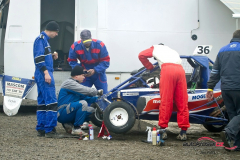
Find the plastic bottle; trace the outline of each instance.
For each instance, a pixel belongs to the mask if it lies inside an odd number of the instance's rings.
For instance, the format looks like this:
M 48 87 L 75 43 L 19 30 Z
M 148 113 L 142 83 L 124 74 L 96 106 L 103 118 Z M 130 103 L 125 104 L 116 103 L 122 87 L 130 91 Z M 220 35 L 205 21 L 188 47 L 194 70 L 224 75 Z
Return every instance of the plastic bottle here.
M 159 144 L 160 140 L 160 130 L 157 130 L 157 144 Z
M 94 133 L 93 126 L 91 124 L 87 125 L 89 126 L 89 140 L 94 140 Z
M 157 132 L 155 127 L 153 127 L 152 136 L 152 145 L 157 145 Z
M 148 131 L 147 142 L 152 142 L 152 134 L 151 127 L 147 126 L 146 132 L 147 131 Z

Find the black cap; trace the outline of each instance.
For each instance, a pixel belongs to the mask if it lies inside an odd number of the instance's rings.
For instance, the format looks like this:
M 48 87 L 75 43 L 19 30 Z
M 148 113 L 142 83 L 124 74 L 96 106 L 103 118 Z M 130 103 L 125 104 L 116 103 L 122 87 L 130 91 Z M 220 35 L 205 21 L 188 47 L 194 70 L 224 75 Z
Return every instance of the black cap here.
M 80 37 L 82 41 L 84 44 L 89 43 L 93 42 L 92 41 L 91 36 L 91 32 L 88 30 L 87 29 L 83 30 L 80 34 Z
M 57 23 L 54 21 L 50 21 L 46 26 L 46 30 L 51 31 L 59 31 L 59 27 L 58 23 Z
M 81 75 L 84 74 L 83 67 L 77 65 L 77 66 L 74 67 L 71 72 L 71 76 L 73 77 L 77 75 Z

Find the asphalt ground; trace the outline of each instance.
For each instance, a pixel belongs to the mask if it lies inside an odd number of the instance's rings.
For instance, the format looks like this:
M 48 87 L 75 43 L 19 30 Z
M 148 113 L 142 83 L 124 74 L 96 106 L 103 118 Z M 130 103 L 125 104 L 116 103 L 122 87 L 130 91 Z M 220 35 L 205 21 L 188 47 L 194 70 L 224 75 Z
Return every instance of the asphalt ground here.
M 205 144 L 205 146 L 195 146 L 200 137 L 209 137 L 220 143 L 221 141 L 219 133 L 212 133 L 207 131 L 202 125 L 192 124 L 188 132 L 188 138 L 187 143 L 177 140 L 176 137 L 180 130 L 177 125 L 177 123 L 169 123 L 169 126 L 167 130 L 168 136 L 168 140 L 165 141 L 165 146 L 154 146 L 148 143 L 141 142 L 142 140 L 146 140 L 147 138 L 146 126 L 156 125 L 157 121 L 140 121 L 141 129 L 138 128 L 138 121 L 136 121 L 135 126 L 127 134 L 118 134 L 110 133 L 113 138 L 109 140 L 97 138 L 98 133 L 101 128 L 94 126 L 94 140 L 83 141 L 76 138 L 53 139 L 42 137 L 37 137 L 35 129 L 36 121 L 36 117 L 34 109 L 31 111 L 21 111 L 16 116 L 10 117 L 7 116 L 0 110 L 0 160 L 11 159 L 32 159 L 30 160 L 39 159 L 99 159 L 103 160 L 108 159 L 124 159 L 122 160 L 135 159 L 143 160 L 150 159 L 159 159 L 164 160 L 181 159 L 185 160 L 210 159 L 212 160 L 217 159 L 231 160 L 235 159 L 236 160 L 240 159 L 240 152 L 229 152 L 224 150 L 223 147 L 210 146 L 206 146 L 206 144 L 212 145 L 213 141 L 201 141 L 201 144 Z M 60 123 L 56 128 L 59 133 L 66 134 Z

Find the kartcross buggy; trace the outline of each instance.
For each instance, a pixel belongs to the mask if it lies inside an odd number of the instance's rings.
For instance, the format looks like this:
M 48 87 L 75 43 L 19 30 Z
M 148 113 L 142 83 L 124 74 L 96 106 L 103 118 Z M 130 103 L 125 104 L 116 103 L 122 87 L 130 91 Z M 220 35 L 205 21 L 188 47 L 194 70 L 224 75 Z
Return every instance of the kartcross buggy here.
M 149 72 L 145 69 L 141 69 L 136 73 L 132 73 L 133 76 L 111 90 L 106 94 L 100 97 L 95 105 L 96 109 L 95 115 L 92 118 L 92 122 L 96 125 L 101 127 L 102 119 L 109 130 L 115 133 L 124 133 L 130 130 L 133 126 L 135 122 L 135 119 L 155 120 L 159 120 L 159 107 L 161 100 L 159 93 L 159 88 L 157 83 L 160 79 L 159 75 L 160 71 L 159 67 L 155 67 L 152 71 Z M 188 88 L 188 97 L 189 119 L 190 123 L 202 124 L 209 132 L 218 132 L 222 130 L 228 122 L 228 118 L 221 94 L 219 82 L 214 90 L 214 99 L 209 102 L 206 97 L 207 85 L 213 62 L 208 57 L 202 56 L 181 56 L 183 61 L 182 65 L 185 70 Z M 177 110 L 174 103 L 173 111 L 170 122 L 177 122 Z

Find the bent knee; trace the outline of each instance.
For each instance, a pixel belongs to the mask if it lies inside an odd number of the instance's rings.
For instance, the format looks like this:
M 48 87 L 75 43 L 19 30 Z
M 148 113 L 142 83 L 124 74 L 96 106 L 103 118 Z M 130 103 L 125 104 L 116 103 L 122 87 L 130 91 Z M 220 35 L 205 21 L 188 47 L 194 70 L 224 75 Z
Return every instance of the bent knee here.
M 94 108 L 93 107 L 89 107 L 87 102 L 85 100 L 82 100 L 78 102 L 82 104 L 82 111 L 84 111 L 91 112 L 91 114 L 94 110 Z

